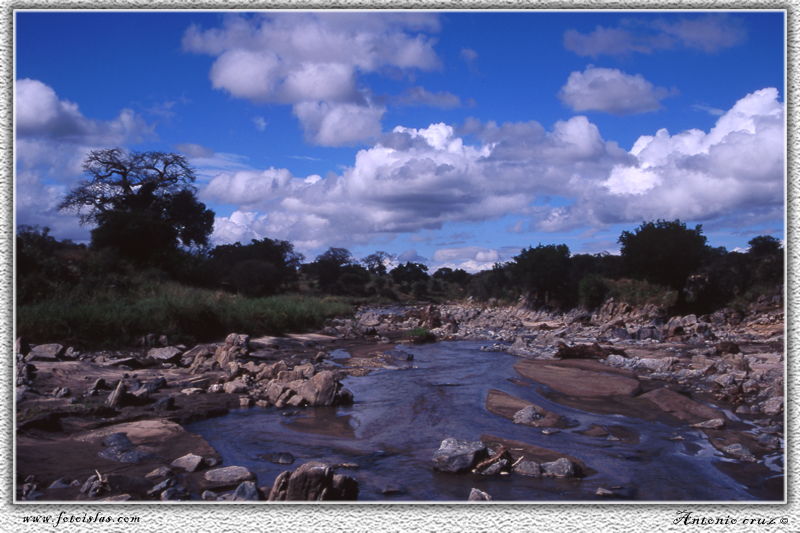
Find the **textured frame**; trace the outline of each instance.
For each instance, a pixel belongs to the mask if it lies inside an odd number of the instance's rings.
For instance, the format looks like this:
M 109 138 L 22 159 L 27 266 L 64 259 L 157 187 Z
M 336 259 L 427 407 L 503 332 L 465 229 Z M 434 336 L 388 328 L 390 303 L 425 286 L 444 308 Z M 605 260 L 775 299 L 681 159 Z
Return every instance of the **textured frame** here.
M 797 361 L 790 355 L 797 342 L 797 333 L 789 323 L 798 305 L 796 234 L 793 227 L 800 223 L 797 205 L 800 181 L 796 179 L 798 144 L 796 99 L 800 94 L 800 82 L 791 62 L 798 60 L 800 4 L 797 0 L 725 1 L 696 1 L 658 0 L 651 2 L 616 0 L 584 0 L 573 3 L 560 0 L 403 0 L 396 2 L 373 0 L 321 0 L 275 1 L 242 0 L 229 2 L 206 0 L 170 1 L 136 0 L 125 1 L 59 0 L 15 1 L 2 0 L 0 82 L 3 98 L 0 104 L 0 166 L 0 297 L 1 306 L 0 341 L 4 355 L 0 369 L 0 402 L 3 406 L 0 418 L 0 460 L 5 467 L 0 475 L 0 528 L 4 531 L 44 531 L 53 526 L 23 523 L 23 517 L 39 514 L 57 515 L 61 511 L 78 516 L 139 516 L 139 524 L 129 525 L 81 523 L 58 526 L 73 531 L 145 531 L 149 532 L 196 531 L 230 532 L 279 530 L 324 532 L 421 531 L 439 533 L 453 531 L 573 532 L 584 531 L 632 532 L 701 530 L 710 531 L 800 531 L 796 475 L 798 470 L 791 452 L 797 443 Z M 785 95 L 787 123 L 786 247 L 787 251 L 786 320 L 787 387 L 786 408 L 785 472 L 787 479 L 787 504 L 647 504 L 450 504 L 304 504 L 260 505 L 146 504 L 139 505 L 69 504 L 13 505 L 13 496 L 13 286 L 13 143 L 14 9 L 96 9 L 216 9 L 325 8 L 368 9 L 373 8 L 422 9 L 787 9 L 787 79 Z M 695 517 L 737 518 L 739 525 L 689 526 L 675 522 L 679 511 L 691 511 Z M 740 523 L 744 519 L 775 519 L 775 525 L 746 527 Z

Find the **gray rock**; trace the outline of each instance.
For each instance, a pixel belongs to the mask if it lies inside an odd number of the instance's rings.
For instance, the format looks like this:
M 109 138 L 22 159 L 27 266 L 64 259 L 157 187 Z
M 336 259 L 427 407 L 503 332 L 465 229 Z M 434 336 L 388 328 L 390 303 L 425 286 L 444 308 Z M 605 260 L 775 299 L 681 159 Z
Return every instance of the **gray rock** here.
M 434 453 L 433 460 L 435 470 L 446 472 L 457 473 L 468 471 L 472 469 L 481 461 L 489 457 L 489 453 L 484 443 L 459 440 L 452 438 L 448 438 L 443 440 L 438 450 Z
M 67 488 L 72 486 L 72 482 L 66 477 L 63 477 L 53 482 L 50 486 L 48 486 L 47 490 L 56 489 Z
M 319 501 L 352 500 L 357 499 L 359 490 L 357 481 L 349 476 L 335 475 L 333 468 L 322 463 L 310 462 L 303 465 L 293 472 L 284 472 L 277 477 L 269 496 L 269 501 Z
M 530 405 L 516 412 L 513 417 L 513 422 L 516 424 L 523 424 L 528 425 L 534 422 L 543 418 L 533 405 Z
M 164 348 L 154 348 L 148 351 L 148 357 L 164 363 L 175 363 L 179 361 L 183 351 L 175 347 L 166 347 Z
M 170 478 L 163 481 L 158 484 L 151 489 L 147 491 L 147 495 L 152 495 L 160 493 L 169 488 L 173 486 L 177 483 L 175 479 Z
M 248 392 L 248 388 L 246 384 L 242 381 L 237 380 L 229 382 L 224 385 L 224 392 L 231 394 L 240 394 Z
M 712 419 L 704 422 L 690 425 L 690 427 L 694 428 L 707 429 L 720 429 L 726 425 L 724 419 Z
M 784 398 L 783 396 L 779 396 L 770 399 L 765 402 L 762 411 L 765 415 L 770 416 L 775 416 L 781 413 L 783 409 Z
M 46 345 L 41 345 L 33 347 L 25 359 L 27 361 L 47 361 L 51 362 L 58 361 L 64 352 L 64 347 L 59 344 L 48 344 Z
M 110 447 L 118 447 L 124 449 L 131 449 L 135 446 L 131 440 L 127 436 L 127 434 L 120 432 L 109 435 L 105 440 L 104 438 L 103 445 Z
M 757 438 L 757 442 L 763 446 L 772 449 L 776 449 L 780 448 L 780 440 L 777 436 L 765 433 L 763 433 Z
M 127 392 L 124 382 L 120 380 L 116 388 L 107 399 L 106 403 L 109 407 L 116 408 L 120 407 L 124 396 Z
M 290 453 L 286 452 L 281 452 L 275 453 L 264 456 L 271 462 L 277 464 L 292 464 L 295 460 L 294 456 Z
M 135 450 L 117 447 L 110 447 L 98 453 L 99 457 L 117 462 L 133 464 L 146 460 L 157 458 L 153 453 L 146 453 Z
M 233 496 L 232 501 L 255 501 L 259 500 L 259 494 L 256 485 L 253 481 L 245 481 L 238 486 Z
M 541 477 L 542 473 L 540 465 L 538 463 L 531 461 L 521 461 L 515 465 L 512 470 L 515 473 L 527 476 L 536 477 Z
M 189 499 L 189 495 L 182 488 L 178 487 L 170 487 L 163 491 L 160 497 L 161 501 L 177 501 Z
M 580 477 L 580 467 L 567 458 L 563 457 L 555 461 L 541 464 L 542 476 L 549 477 L 567 478 Z
M 327 406 L 332 404 L 336 393 L 337 383 L 334 374 L 329 371 L 322 371 L 311 378 L 300 386 L 298 393 L 305 398 L 310 406 Z
M 495 475 L 501 473 L 502 470 L 507 472 L 509 463 L 507 459 L 501 459 L 480 472 L 483 475 Z
M 492 501 L 492 497 L 487 493 L 480 490 L 476 488 L 472 488 L 468 497 L 468 501 Z
M 169 397 L 164 397 L 157 400 L 153 408 L 157 412 L 162 413 L 171 410 L 175 409 L 175 399 L 171 396 L 167 396 Z
M 723 448 L 723 452 L 729 455 L 731 455 L 743 461 L 748 462 L 752 462 L 756 461 L 749 449 L 742 445 L 738 443 L 727 446 Z
M 189 454 L 174 460 L 169 466 L 174 467 L 182 468 L 188 472 L 195 472 L 198 468 L 203 462 L 203 457 L 201 456 L 189 453 Z
M 156 469 L 145 475 L 145 478 L 150 478 L 167 477 L 173 475 L 174 472 L 169 468 L 165 466 L 163 466 Z
M 257 476 L 245 468 L 238 466 L 230 466 L 216 469 L 210 470 L 205 473 L 205 480 L 213 482 L 228 485 L 239 484 L 245 481 L 255 481 Z

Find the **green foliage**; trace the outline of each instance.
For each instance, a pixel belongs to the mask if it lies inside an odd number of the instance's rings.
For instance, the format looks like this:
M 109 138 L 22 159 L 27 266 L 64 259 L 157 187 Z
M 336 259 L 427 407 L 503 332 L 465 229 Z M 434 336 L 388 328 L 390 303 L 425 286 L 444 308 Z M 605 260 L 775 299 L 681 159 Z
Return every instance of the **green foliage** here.
M 535 248 L 523 249 L 519 255 L 514 257 L 510 266 L 512 279 L 519 287 L 533 295 L 536 300 L 547 305 L 551 303 L 549 299 L 554 298 L 563 304 L 568 298 L 569 291 L 570 251 L 566 244 L 556 245 L 539 245 Z
M 412 288 L 412 295 L 417 299 L 422 299 L 428 297 L 428 287 L 425 281 L 420 280 L 413 283 Z
M 218 286 L 221 283 L 228 283 L 238 291 L 249 296 L 265 296 L 288 290 L 298 279 L 297 270 L 303 258 L 302 254 L 296 253 L 292 244 L 287 241 L 281 241 L 265 238 L 261 240 L 253 239 L 249 245 L 238 243 L 218 246 L 209 252 L 209 265 Z
M 441 280 L 447 283 L 456 284 L 464 288 L 469 283 L 471 276 L 470 274 L 462 269 L 458 269 L 454 270 L 448 267 L 444 267 L 437 270 L 432 277 L 437 280 Z
M 121 257 L 140 265 L 163 265 L 174 260 L 173 255 L 182 247 L 205 246 L 213 229 L 214 213 L 195 199 L 194 170 L 181 155 L 158 152 L 126 152 L 116 149 L 90 151 L 82 167 L 87 177 L 68 193 L 58 206 L 59 210 L 77 214 L 81 224 L 96 224 L 92 234 L 92 246 L 96 249 L 112 249 Z
M 664 286 L 652 284 L 645 281 L 628 279 L 622 279 L 618 280 L 604 280 L 609 288 L 607 298 L 613 298 L 617 302 L 622 302 L 627 303 L 635 307 L 641 307 L 650 304 L 669 307 L 676 303 L 677 293 Z
M 411 262 L 406 262 L 404 265 L 400 264 L 390 271 L 390 274 L 394 282 L 398 284 L 411 284 L 418 281 L 426 281 L 430 278 L 427 273 L 428 269 L 427 265 Z
M 426 328 L 419 327 L 414 329 L 407 334 L 411 339 L 413 343 L 418 344 L 433 342 L 437 340 L 436 336 Z
M 678 291 L 682 290 L 689 275 L 701 265 L 706 251 L 706 237 L 702 235 L 702 226 L 698 225 L 695 229 L 689 229 L 679 220 L 671 221 L 659 220 L 657 221 L 644 222 L 633 232 L 623 231 L 618 241 L 621 245 L 621 253 L 624 271 L 635 278 L 649 281 L 653 283 L 666 285 Z
M 380 276 L 386 275 L 387 271 L 385 261 L 391 257 L 387 252 L 381 251 L 377 251 L 362 259 L 362 263 L 370 273 Z
M 516 287 L 512 287 L 512 282 L 510 270 L 508 266 L 497 263 L 494 263 L 492 270 L 479 272 L 471 276 L 468 286 L 468 291 L 470 295 L 479 301 L 486 301 L 492 298 L 501 299 L 509 299 L 510 294 L 515 294 L 519 291 Z
M 609 290 L 608 286 L 604 280 L 598 274 L 588 274 L 579 282 L 579 301 L 585 307 L 590 310 L 600 307 L 604 302 Z
M 91 294 L 76 290 L 33 304 L 19 306 L 17 310 L 17 334 L 27 336 L 39 343 L 71 337 L 108 345 L 129 345 L 145 334 L 156 332 L 166 334 L 176 340 L 186 342 L 217 340 L 233 331 L 256 335 L 277 335 L 321 327 L 326 318 L 353 314 L 352 305 L 331 297 L 317 298 L 292 295 L 263 298 L 248 298 L 205 289 L 191 288 L 172 282 L 153 282 L 139 277 L 125 291 L 114 287 L 106 287 Z

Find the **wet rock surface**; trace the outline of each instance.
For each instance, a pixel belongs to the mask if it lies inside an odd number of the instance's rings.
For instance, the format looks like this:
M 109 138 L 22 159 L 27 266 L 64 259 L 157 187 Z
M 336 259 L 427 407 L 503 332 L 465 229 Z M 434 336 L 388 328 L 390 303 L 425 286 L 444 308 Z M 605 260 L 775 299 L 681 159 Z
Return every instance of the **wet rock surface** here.
M 547 313 L 520 306 L 503 308 L 466 305 L 442 305 L 360 313 L 355 319 L 332 321 L 323 334 L 257 339 L 235 332 L 219 343 L 192 347 L 146 344 L 144 348 L 128 351 L 83 352 L 61 344 L 31 345 L 31 340 L 17 339 L 16 348 L 18 500 L 178 500 L 237 501 L 309 499 L 352 499 L 358 496 L 358 482 L 328 466 L 280 452 L 267 453 L 262 458 L 275 464 L 300 464 L 267 487 L 257 487 L 258 479 L 244 467 L 221 464 L 221 457 L 205 440 L 182 429 L 182 424 L 226 414 L 233 409 L 296 409 L 308 414 L 293 421 L 292 429 L 319 433 L 323 424 L 333 436 L 353 435 L 349 419 L 312 412 L 351 404 L 356 398 L 340 381 L 379 370 L 415 369 L 413 356 L 393 349 L 412 328 L 425 327 L 441 340 L 483 340 L 487 358 L 499 350 L 520 358 L 510 379 L 535 388 L 552 403 L 600 415 L 623 415 L 696 430 L 723 456 L 733 462 L 721 466 L 744 480 L 763 475 L 765 457 L 784 450 L 784 310 L 770 301 L 743 312 L 725 308 L 707 316 L 668 317 L 664 309 L 651 305 L 638 309 L 611 300 L 595 312 Z M 479 476 L 511 475 L 532 479 L 582 480 L 592 478 L 593 468 L 559 450 L 557 440 L 573 432 L 609 445 L 639 443 L 639 435 L 627 428 L 602 423 L 575 429 L 576 423 L 551 406 L 546 409 L 499 390 L 488 391 L 485 410 L 527 430 L 551 434 L 552 449 L 484 434 L 479 442 L 446 438 L 432 453 L 431 467 L 444 475 Z M 597 496 L 621 498 L 630 492 L 599 486 Z M 387 497 L 406 493 L 384 482 Z M 439 389 L 457 385 L 444 380 L 435 385 Z M 331 354 L 346 346 L 346 358 Z M 488 493 L 475 493 L 474 497 L 487 501 Z

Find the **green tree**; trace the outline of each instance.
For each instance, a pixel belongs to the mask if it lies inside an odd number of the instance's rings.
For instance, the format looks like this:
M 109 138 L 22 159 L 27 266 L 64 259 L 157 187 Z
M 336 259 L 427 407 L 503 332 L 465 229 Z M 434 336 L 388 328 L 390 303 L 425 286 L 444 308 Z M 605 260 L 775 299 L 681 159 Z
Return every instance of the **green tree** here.
M 250 244 L 244 245 L 237 243 L 217 246 L 209 252 L 211 268 L 218 282 L 229 283 L 240 292 L 252 296 L 262 296 L 277 293 L 289 288 L 298 280 L 297 271 L 303 259 L 303 255 L 295 252 L 291 242 L 265 238 L 261 240 L 253 239 Z
M 520 254 L 514 257 L 510 266 L 512 278 L 515 284 L 527 292 L 532 293 L 537 300 L 547 305 L 551 304 L 550 299 L 555 297 L 563 306 L 568 295 L 570 266 L 570 250 L 566 244 L 554 245 L 544 245 L 540 244 L 535 248 L 531 247 L 522 250 Z
M 784 279 L 784 257 L 782 245 L 780 240 L 771 236 L 764 235 L 753 238 L 749 242 L 750 247 L 747 254 L 750 260 L 752 277 L 755 283 L 763 287 L 770 286 L 776 286 L 782 284 Z
M 370 273 L 381 276 L 386 275 L 387 271 L 385 261 L 391 257 L 387 252 L 381 251 L 377 251 L 374 253 L 369 255 L 362 259 L 362 263 Z
M 689 276 L 701 266 L 706 252 L 706 238 L 702 233 L 702 225 L 698 225 L 693 229 L 689 229 L 679 220 L 669 221 L 660 220 L 642 223 L 634 232 L 623 231 L 618 241 L 621 245 L 622 269 L 630 276 L 650 282 L 668 286 L 678 292 L 678 308 L 685 303 L 684 287 Z
M 214 213 L 196 199 L 195 177 L 194 170 L 182 155 L 159 152 L 126 152 L 118 148 L 90 151 L 82 166 L 87 179 L 81 180 L 58 205 L 58 210 L 77 214 L 81 225 L 96 225 L 92 233 L 92 246 L 99 249 L 115 248 L 122 256 L 140 263 L 161 261 L 180 247 L 205 246 L 213 229 Z
M 411 284 L 418 281 L 426 282 L 429 278 L 427 265 L 411 262 L 406 262 L 405 265 L 401 264 L 394 268 L 390 273 L 394 282 L 398 284 L 410 285 Z

